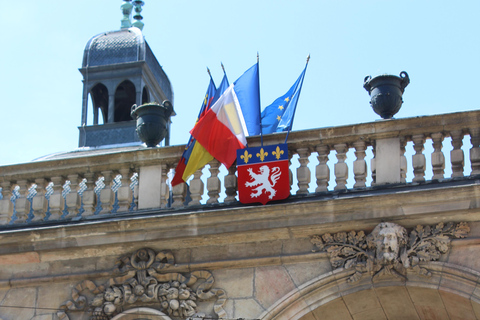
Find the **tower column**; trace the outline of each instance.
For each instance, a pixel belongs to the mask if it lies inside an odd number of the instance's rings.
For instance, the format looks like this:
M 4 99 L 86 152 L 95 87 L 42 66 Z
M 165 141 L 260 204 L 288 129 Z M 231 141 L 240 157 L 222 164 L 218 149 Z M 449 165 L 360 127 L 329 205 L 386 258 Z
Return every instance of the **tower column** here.
M 114 122 L 115 104 L 115 91 L 113 90 L 109 90 L 108 110 L 108 118 L 107 122 L 109 123 L 113 123 Z

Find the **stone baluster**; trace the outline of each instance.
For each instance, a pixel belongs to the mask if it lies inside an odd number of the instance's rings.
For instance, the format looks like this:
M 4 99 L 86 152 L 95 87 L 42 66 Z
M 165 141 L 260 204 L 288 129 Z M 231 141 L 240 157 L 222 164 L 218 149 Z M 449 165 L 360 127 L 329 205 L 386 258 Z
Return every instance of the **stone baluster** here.
M 308 148 L 300 148 L 296 150 L 299 156 L 298 162 L 299 160 L 300 165 L 297 169 L 297 181 L 298 189 L 296 194 L 308 194 L 309 183 L 311 182 L 311 172 L 308 166 L 309 161 L 308 157 L 309 157 L 311 153 Z
M 53 192 L 49 198 L 49 211 L 48 220 L 55 220 L 59 219 L 62 214 L 61 211 L 64 206 L 64 199 L 62 196 L 63 187 L 62 189 L 64 179 L 60 176 L 51 177 L 51 182 L 53 182 Z
M 28 223 L 32 222 L 35 216 L 34 213 L 33 204 L 33 200 L 37 194 L 37 184 L 33 183 L 28 189 L 27 196 L 27 200 L 29 203 L 29 209 L 27 217 L 25 222 Z
M 337 153 L 336 155 L 338 162 L 334 166 L 334 170 L 336 179 L 336 183 L 335 190 L 342 190 L 346 189 L 346 181 L 348 178 L 348 167 L 346 163 L 345 164 L 347 150 L 348 152 L 347 144 L 337 144 L 333 146 Z
M 228 169 L 228 173 L 225 177 L 224 180 L 226 197 L 224 201 L 225 203 L 229 203 L 236 202 L 236 197 L 238 189 L 238 183 L 236 174 L 235 174 L 237 170 L 236 164 L 234 164 Z
M 113 181 L 113 172 L 108 170 L 109 171 L 102 171 L 101 174 L 103 175 L 104 179 L 105 188 L 102 189 L 100 193 L 100 197 L 102 208 L 101 214 L 105 214 L 109 213 L 113 210 L 112 209 L 114 198 L 114 193 L 112 189 L 111 189 Z
M 211 174 L 211 175 L 207 180 L 207 188 L 209 199 L 207 200 L 207 204 L 219 203 L 218 199 L 220 195 L 221 187 L 221 182 L 218 176 L 219 171 L 220 163 L 219 161 L 214 159 L 214 160 L 210 161 L 209 164 L 210 166 L 209 170 Z
M 191 206 L 195 205 L 199 205 L 201 204 L 201 200 L 204 192 L 204 184 L 202 180 L 201 181 L 202 173 L 202 169 L 204 168 L 199 168 L 201 169 L 196 170 L 190 183 L 190 196 L 192 200 L 188 205 Z
M 11 204 L 12 202 L 13 214 L 11 215 L 11 219 L 9 223 L 9 224 L 13 224 L 14 223 L 18 220 L 16 208 L 17 199 L 21 198 L 19 197 L 21 196 L 19 191 L 20 187 L 21 186 L 15 185 L 14 185 L 11 190 L 11 194 L 12 194 L 10 198 Z
M 353 169 L 355 181 L 354 188 L 358 188 L 365 187 L 366 185 L 367 167 L 365 159 L 366 153 L 366 145 L 365 141 L 359 140 L 361 141 L 354 142 L 353 145 L 355 149 L 355 153 L 356 159 L 353 163 Z
M 27 180 L 18 180 L 16 183 L 19 188 L 18 191 L 18 196 L 15 201 L 14 206 L 14 214 L 16 218 L 12 217 L 12 222 L 17 223 L 22 223 L 26 221 L 30 208 L 30 202 L 27 198 L 29 186 Z
M 129 187 L 131 191 L 131 202 L 128 210 L 131 212 L 137 209 L 138 207 L 138 198 L 139 190 L 138 192 L 139 187 L 138 174 L 137 172 L 134 172 L 130 178 L 130 182 Z
M 10 197 L 12 196 L 11 189 L 11 185 L 9 181 L 4 181 L 0 183 L 0 224 L 2 225 L 6 224 L 10 221 L 13 210 L 12 204 L 10 201 Z
M 459 177 L 464 177 L 464 153 L 462 149 L 464 134 L 462 130 L 455 130 L 450 132 L 451 139 L 451 143 L 453 148 L 450 153 L 451 164 L 452 168 L 452 178 Z
M 100 176 L 95 183 L 95 188 L 94 188 L 96 203 L 95 208 L 94 215 L 99 215 L 102 210 L 101 192 L 105 187 L 105 182 L 104 184 L 105 178 L 102 176 Z
M 61 215 L 60 219 L 65 219 L 69 214 L 69 208 L 67 202 L 67 196 L 70 194 L 71 190 L 70 184 L 71 184 L 70 180 L 67 179 L 64 184 L 62 188 L 63 188 L 62 192 L 62 196 L 64 200 L 64 207 L 62 211 L 62 215 Z
M 444 177 L 445 162 L 445 158 L 442 149 L 442 144 L 444 137 L 443 133 L 433 133 L 431 136 L 433 142 L 433 146 L 434 150 L 432 153 L 431 158 L 433 174 L 432 180 L 442 180 Z
M 186 183 L 181 183 L 172 187 L 172 196 L 173 200 L 172 205 L 173 208 L 178 208 L 184 206 L 185 198 L 186 198 L 187 188 Z
M 471 170 L 471 175 L 475 175 L 480 174 L 480 128 L 473 128 L 475 129 L 470 129 L 470 132 L 472 148 L 470 150 L 470 157 L 472 172 Z
M 131 190 L 129 186 L 130 182 L 130 172 L 131 172 L 129 168 L 123 168 L 125 169 L 120 169 L 119 172 L 121 176 L 121 184 L 117 192 L 118 206 L 118 212 L 126 212 L 128 211 L 132 196 L 132 194 Z
M 69 217 L 73 217 L 77 215 L 80 207 L 80 197 L 78 193 L 78 186 L 80 178 L 78 174 L 72 174 L 67 176 L 67 178 L 70 182 L 70 187 L 71 191 L 66 195 L 66 209 L 68 206 L 68 215 Z
M 372 151 L 373 155 L 373 156 L 370 162 L 372 179 L 371 186 L 375 186 L 376 184 L 376 143 L 374 143 Z
M 84 193 L 87 189 L 87 180 L 88 179 L 84 178 L 80 181 L 77 191 L 79 200 L 79 208 L 76 217 L 81 217 L 84 212 L 85 212 L 83 198 Z
M 86 180 L 86 189 L 83 193 L 82 197 L 83 209 L 82 216 L 88 216 L 93 215 L 95 209 L 94 209 L 96 201 L 96 195 L 94 190 L 95 188 L 95 173 L 91 172 L 90 172 L 83 174 L 83 175 Z
M 33 212 L 34 216 L 33 221 L 39 220 L 43 220 L 46 214 L 47 210 L 47 200 L 45 197 L 45 188 L 47 184 L 47 183 L 46 179 L 42 178 L 37 178 L 39 179 L 35 179 L 35 183 L 37 186 L 36 190 L 37 192 L 36 196 L 33 198 L 32 205 Z
M 52 214 L 51 213 L 51 206 L 50 208 L 51 197 L 54 193 L 54 183 L 51 181 L 46 185 L 45 190 L 45 199 L 47 204 L 46 206 L 47 208 L 45 212 L 44 221 L 49 221 Z
M 122 175 L 120 174 L 116 174 L 112 181 L 111 188 L 113 200 L 112 201 L 112 207 L 111 212 L 112 214 L 117 213 L 120 207 L 119 204 L 119 199 L 118 194 L 120 189 L 122 185 Z
M 317 158 L 319 163 L 316 167 L 315 171 L 316 181 L 317 187 L 315 191 L 320 192 L 328 191 L 328 186 L 330 178 L 330 170 L 327 164 L 328 160 L 328 156 L 330 151 L 329 147 L 326 145 L 320 145 L 316 147 L 317 154 Z
M 400 182 L 402 183 L 406 183 L 407 165 L 407 160 L 405 155 L 406 149 L 407 140 L 406 137 L 400 137 Z
M 168 201 L 170 194 L 170 181 L 168 181 L 168 175 L 169 169 L 167 165 L 168 164 L 162 164 L 161 167 L 162 172 L 161 175 L 160 197 L 160 208 L 166 208 L 168 205 Z
M 425 136 L 422 134 L 418 135 L 413 135 L 412 138 L 414 145 L 413 147 L 416 153 L 413 155 L 412 160 L 414 175 L 413 182 L 421 182 L 425 181 L 424 174 L 425 176 L 426 159 L 422 152 L 424 150 Z

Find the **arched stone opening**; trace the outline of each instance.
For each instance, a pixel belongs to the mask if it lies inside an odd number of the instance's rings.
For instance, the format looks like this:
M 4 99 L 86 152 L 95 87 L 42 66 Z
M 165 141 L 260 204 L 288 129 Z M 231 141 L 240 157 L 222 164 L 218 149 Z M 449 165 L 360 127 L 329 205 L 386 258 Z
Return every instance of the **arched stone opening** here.
M 110 320 L 171 320 L 171 318 L 159 311 L 154 309 L 143 307 L 135 308 L 127 310 L 115 316 Z
M 93 112 L 94 116 L 93 123 L 95 125 L 99 124 L 99 109 L 101 112 L 102 119 L 104 124 L 108 122 L 108 112 L 109 96 L 107 87 L 101 83 L 94 85 L 90 92 L 92 100 L 93 108 Z
M 132 119 L 130 114 L 132 105 L 136 103 L 136 92 L 135 85 L 131 81 L 125 80 L 118 86 L 115 92 L 114 113 L 114 122 L 131 121 Z
M 471 269 L 445 263 L 436 262 L 428 264 L 428 269 L 432 271 L 432 277 L 427 277 L 409 272 L 407 281 L 391 276 L 379 278 L 373 281 L 371 277 L 365 277 L 354 283 L 348 283 L 347 279 L 353 274 L 351 270 L 341 270 L 327 273 L 308 282 L 292 291 L 274 304 L 258 318 L 262 320 L 274 320 L 287 319 L 291 320 L 360 319 L 480 319 L 480 290 L 477 289 L 480 273 Z
M 151 102 L 149 94 L 149 92 L 146 86 L 143 88 L 142 95 L 142 102 L 140 103 L 145 104 L 147 104 L 145 103 Z

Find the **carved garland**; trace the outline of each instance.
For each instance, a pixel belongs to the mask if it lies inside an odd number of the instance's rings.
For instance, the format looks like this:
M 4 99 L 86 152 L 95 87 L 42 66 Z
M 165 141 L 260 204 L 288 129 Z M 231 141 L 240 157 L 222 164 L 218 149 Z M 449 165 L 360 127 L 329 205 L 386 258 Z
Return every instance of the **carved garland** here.
M 347 281 L 352 282 L 358 281 L 365 273 L 370 273 L 373 278 L 383 274 L 389 274 L 406 279 L 407 268 L 423 276 L 431 276 L 431 272 L 419 263 L 438 260 L 440 256 L 448 251 L 451 239 L 466 237 L 470 229 L 467 223 L 463 222 L 455 224 L 451 222 L 446 224 L 440 223 L 434 226 L 418 226 L 409 232 L 403 227 L 395 223 L 383 222 L 376 226 L 367 237 L 363 231 L 340 232 L 333 234 L 316 235 L 311 238 L 311 242 L 320 250 L 327 252 L 333 269 L 343 268 L 356 270 Z
M 213 288 L 214 280 L 213 275 L 208 271 L 195 271 L 185 275 L 178 273 L 162 273 L 175 263 L 173 254 L 169 251 L 162 251 L 157 254 L 151 249 L 146 248 L 137 251 L 130 256 L 125 256 L 117 261 L 112 273 L 114 277 L 102 285 L 98 286 L 92 281 L 86 280 L 78 284 L 72 291 L 72 299 L 61 305 L 57 314 L 60 320 L 70 320 L 66 312 L 76 310 L 87 311 L 92 314 L 89 320 L 108 320 L 120 313 L 131 305 L 145 304 L 152 303 L 157 305 L 161 311 L 175 318 L 185 318 L 197 315 L 197 303 L 204 300 L 208 300 L 217 297 L 214 307 L 214 311 L 220 319 L 226 317 L 226 313 L 223 308 L 227 298 L 225 290 Z M 94 296 L 89 300 L 86 295 Z

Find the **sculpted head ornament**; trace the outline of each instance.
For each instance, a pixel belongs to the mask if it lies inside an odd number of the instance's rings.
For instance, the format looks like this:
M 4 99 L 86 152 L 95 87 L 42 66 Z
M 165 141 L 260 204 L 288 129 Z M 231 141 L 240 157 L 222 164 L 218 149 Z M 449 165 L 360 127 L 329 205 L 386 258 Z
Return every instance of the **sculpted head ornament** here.
M 425 267 L 427 262 L 438 260 L 440 256 L 449 251 L 451 239 L 466 237 L 470 229 L 467 223 L 463 222 L 457 223 L 450 222 L 445 224 L 441 222 L 436 225 L 428 226 L 417 226 L 409 232 L 402 226 L 389 222 L 382 222 L 376 226 L 370 234 L 366 236 L 364 231 L 339 232 L 334 234 L 315 235 L 311 238 L 311 242 L 319 249 L 327 252 L 332 266 L 335 270 L 341 268 L 354 270 L 353 274 L 346 280 L 350 282 L 358 281 L 364 274 L 369 273 L 373 278 L 384 275 L 391 275 L 407 279 L 407 272 L 414 272 L 426 276 L 431 276 L 430 271 Z
M 397 260 L 399 256 L 400 249 L 405 247 L 407 240 L 407 232 L 405 228 L 397 224 L 388 222 L 382 222 L 376 226 L 369 236 L 369 245 L 370 247 L 374 246 L 376 250 L 376 258 L 378 263 L 390 263 Z

